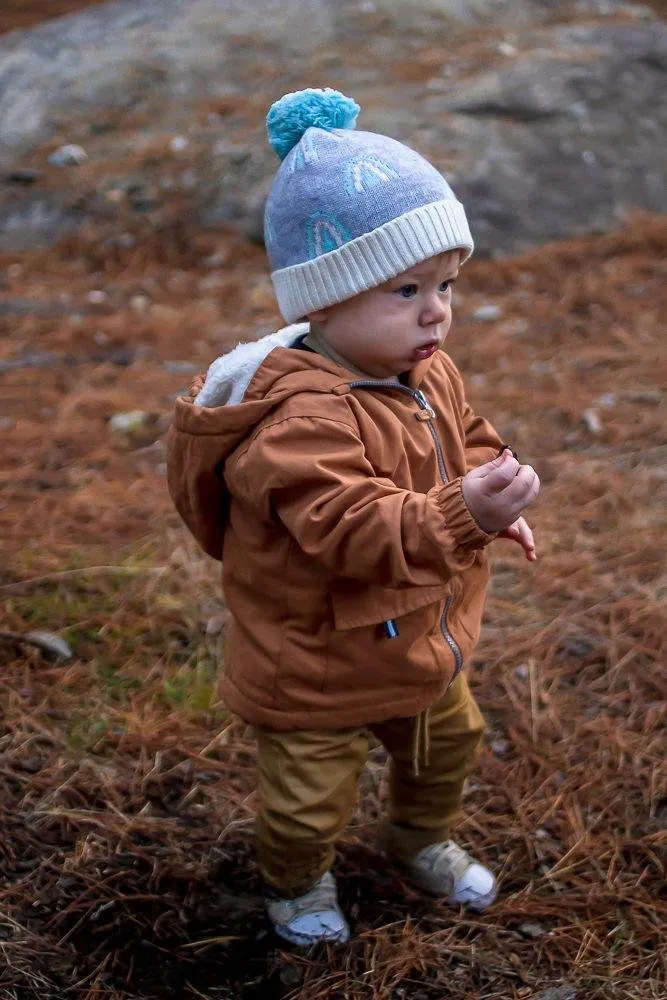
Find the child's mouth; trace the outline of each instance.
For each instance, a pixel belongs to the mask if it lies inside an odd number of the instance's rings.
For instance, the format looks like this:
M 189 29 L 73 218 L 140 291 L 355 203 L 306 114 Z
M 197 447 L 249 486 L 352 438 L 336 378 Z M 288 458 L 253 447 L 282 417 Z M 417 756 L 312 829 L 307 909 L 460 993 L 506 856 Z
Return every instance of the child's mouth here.
M 417 360 L 423 360 L 430 357 L 435 353 L 439 346 L 438 341 L 432 341 L 414 350 L 413 357 Z

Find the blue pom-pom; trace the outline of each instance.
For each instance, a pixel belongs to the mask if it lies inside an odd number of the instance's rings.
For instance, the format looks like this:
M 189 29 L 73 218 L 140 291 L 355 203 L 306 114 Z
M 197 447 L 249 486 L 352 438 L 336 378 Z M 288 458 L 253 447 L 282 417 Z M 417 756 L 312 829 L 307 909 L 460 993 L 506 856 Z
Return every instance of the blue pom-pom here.
M 310 88 L 286 94 L 272 105 L 266 117 L 266 126 L 270 144 L 282 161 L 299 141 L 309 127 L 348 129 L 353 129 L 361 109 L 357 103 L 336 90 L 330 88 L 322 89 Z

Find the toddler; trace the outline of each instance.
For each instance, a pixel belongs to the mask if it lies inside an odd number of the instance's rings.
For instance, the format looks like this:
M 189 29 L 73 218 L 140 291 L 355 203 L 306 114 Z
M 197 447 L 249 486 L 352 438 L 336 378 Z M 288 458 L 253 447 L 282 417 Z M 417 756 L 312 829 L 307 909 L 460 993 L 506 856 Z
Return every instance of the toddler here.
M 331 870 L 335 842 L 349 821 L 371 734 L 385 746 L 390 759 L 387 816 L 380 831 L 380 846 L 419 888 L 452 904 L 484 911 L 497 895 L 494 875 L 450 839 L 465 780 L 472 768 L 484 725 L 463 671 L 478 639 L 489 574 L 486 546 L 499 536 L 515 540 L 534 561 L 534 540 L 522 512 L 537 496 L 540 482 L 466 402 L 461 376 L 443 348 L 450 327 L 452 284 L 474 248 L 464 210 L 439 172 L 417 153 L 389 137 L 354 129 L 359 106 L 330 89 L 290 93 L 274 104 L 267 117 L 269 139 L 282 160 L 267 201 L 264 232 L 279 307 L 290 326 L 220 357 L 177 404 L 169 439 L 169 488 L 181 516 L 207 552 L 222 561 L 224 590 L 231 616 L 221 691 L 226 706 L 254 727 L 258 741 L 260 807 L 257 825 L 257 857 L 270 921 L 278 934 L 295 945 L 346 941 L 349 935 Z

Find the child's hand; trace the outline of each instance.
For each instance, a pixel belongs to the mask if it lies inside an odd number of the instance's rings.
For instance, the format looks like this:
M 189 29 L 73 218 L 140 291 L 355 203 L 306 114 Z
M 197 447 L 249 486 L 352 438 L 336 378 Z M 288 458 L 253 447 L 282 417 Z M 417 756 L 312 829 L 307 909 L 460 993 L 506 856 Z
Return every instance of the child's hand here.
M 463 478 L 462 485 L 464 499 L 473 517 L 482 530 L 489 532 L 503 531 L 514 525 L 522 511 L 536 500 L 540 486 L 539 478 L 531 466 L 520 465 L 508 448 L 496 459 L 471 471 Z
M 522 546 L 527 560 L 532 561 L 537 561 L 536 550 L 533 533 L 529 525 L 523 517 L 519 517 L 514 523 L 504 530 L 499 533 L 499 538 L 506 538 L 515 541 Z

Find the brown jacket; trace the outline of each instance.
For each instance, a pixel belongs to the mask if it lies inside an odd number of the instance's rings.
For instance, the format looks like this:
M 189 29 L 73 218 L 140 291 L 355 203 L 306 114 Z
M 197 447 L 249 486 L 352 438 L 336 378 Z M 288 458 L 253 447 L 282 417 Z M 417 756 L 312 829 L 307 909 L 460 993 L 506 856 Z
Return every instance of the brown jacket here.
M 360 380 L 328 359 L 288 346 L 304 328 L 295 326 L 252 345 L 243 345 L 211 366 L 202 395 L 192 402 L 204 383 L 200 377 L 188 397 L 178 398 L 168 444 L 168 483 L 175 505 L 204 550 L 223 561 L 223 584 L 231 616 L 221 694 L 227 706 L 251 724 L 277 730 L 344 728 L 420 713 L 441 695 L 477 643 L 489 573 L 485 547 L 493 537 L 478 527 L 462 499 L 461 480 L 466 471 L 495 457 L 501 442 L 495 431 L 466 404 L 460 373 L 446 354 L 440 352 L 412 369 L 408 386 Z

